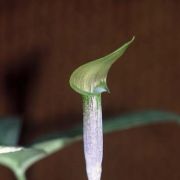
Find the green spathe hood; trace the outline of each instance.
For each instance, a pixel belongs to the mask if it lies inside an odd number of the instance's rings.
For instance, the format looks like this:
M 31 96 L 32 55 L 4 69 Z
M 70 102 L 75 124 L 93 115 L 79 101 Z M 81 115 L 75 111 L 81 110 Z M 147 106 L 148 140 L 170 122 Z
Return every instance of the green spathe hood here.
M 124 53 L 131 43 L 133 42 L 134 38 L 134 36 L 130 41 L 126 43 L 122 46 L 113 52 L 99 59 L 92 61 L 89 62 L 81 66 L 75 70 L 72 74 L 70 78 L 70 84 L 71 88 L 75 90 L 77 92 L 83 95 L 93 95 L 100 94 L 103 92 L 109 91 L 107 85 L 106 81 L 109 70 L 113 63 L 119 59 Z

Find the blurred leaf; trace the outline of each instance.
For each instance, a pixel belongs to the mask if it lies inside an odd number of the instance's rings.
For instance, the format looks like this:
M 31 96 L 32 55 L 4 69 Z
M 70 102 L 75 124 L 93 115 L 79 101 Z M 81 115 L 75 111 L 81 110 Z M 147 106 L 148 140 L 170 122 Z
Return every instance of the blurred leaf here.
M 54 139 L 47 141 L 39 143 L 34 144 L 30 147 L 24 148 L 26 147 L 14 147 L 4 146 L 0 146 L 0 165 L 2 165 L 12 170 L 17 178 L 17 179 L 21 179 L 24 180 L 25 178 L 25 173 L 28 168 L 38 161 L 61 149 L 71 143 L 72 140 L 67 138 L 66 139 L 62 139 L 61 138 L 57 139 Z M 73 143 L 75 140 L 75 138 L 73 138 Z
M 180 123 L 180 115 L 179 115 L 175 113 L 159 111 L 145 111 L 141 112 L 138 112 L 125 114 L 125 115 L 107 119 L 108 120 L 104 121 L 104 132 L 107 133 L 119 130 L 123 130 L 133 128 L 140 126 L 144 126 L 147 125 L 160 123 L 173 122 Z
M 16 117 L 1 117 L 0 120 L 0 145 L 13 146 L 17 145 L 19 138 L 21 127 L 21 122 L 20 118 Z
M 44 150 L 42 151 L 46 152 L 46 155 L 49 155 L 57 151 L 78 140 L 81 139 L 81 138 L 77 136 L 73 136 L 73 138 L 63 137 L 65 138 L 59 138 L 61 137 L 56 138 L 52 138 L 48 140 L 44 141 L 41 141 L 37 143 L 32 144 L 31 147 L 37 149 Z
M 52 154 L 57 151 L 62 149 L 71 144 L 81 139 L 82 137 L 82 127 L 81 125 L 67 131 L 50 134 L 42 137 L 38 139 L 30 146 L 26 148 L 20 147 L 16 147 L 0 146 L 0 164 L 7 167 L 11 169 L 19 180 L 25 180 L 25 171 L 32 165 L 38 161 Z M 104 133 L 108 133 L 120 130 L 123 130 L 135 127 L 141 126 L 158 123 L 175 122 L 180 122 L 180 115 L 173 113 L 157 111 L 142 111 L 144 112 L 131 113 L 121 116 L 108 119 L 104 121 Z
M 7 167 L 13 171 L 15 175 L 18 179 L 25 179 L 25 172 L 28 168 L 29 167 L 36 162 L 46 155 L 46 154 L 44 151 L 36 149 L 31 148 L 15 147 L 1 146 L 0 149 L 0 164 L 6 167 Z
M 179 115 L 175 113 L 159 111 L 144 111 L 140 112 L 128 113 L 122 116 L 120 116 L 109 118 L 103 121 L 103 129 L 104 133 L 108 133 L 120 130 L 130 129 L 131 128 L 153 124 L 160 123 L 172 122 L 176 122 L 179 123 L 180 121 L 180 115 Z M 33 144 L 40 143 L 54 139 L 61 139 L 63 146 L 62 144 L 61 148 L 67 147 L 65 146 L 68 145 L 74 141 L 76 141 L 82 138 L 83 129 L 82 128 L 82 124 L 77 126 L 76 127 L 66 131 L 51 133 L 52 134 L 47 134 L 43 136 L 36 139 L 33 143 Z
M 125 44 L 121 47 L 115 51 L 111 53 L 106 56 L 96 60 L 92 61 L 89 62 L 81 66 L 75 70 L 72 74 L 70 78 L 70 86 L 77 92 L 83 95 L 94 94 L 99 94 L 103 92 L 108 91 L 108 88 L 106 82 L 107 75 L 110 68 L 113 63 L 122 56 L 131 43 L 133 42 L 134 38 L 133 36 L 133 39 Z

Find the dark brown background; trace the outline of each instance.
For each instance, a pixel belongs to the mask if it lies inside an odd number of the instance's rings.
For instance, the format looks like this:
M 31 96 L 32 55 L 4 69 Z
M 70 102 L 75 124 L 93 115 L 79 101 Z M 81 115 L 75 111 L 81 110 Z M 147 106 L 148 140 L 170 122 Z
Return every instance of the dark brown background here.
M 135 35 L 136 40 L 125 55 L 112 68 L 108 78 L 111 95 L 103 94 L 103 106 L 105 117 L 138 110 L 156 109 L 180 113 L 180 87 L 179 82 L 180 76 L 180 25 L 179 21 L 180 15 L 180 1 L 176 0 L 90 0 L 69 1 L 61 0 L 0 0 L 0 111 L 1 115 L 21 115 L 24 120 L 23 136 L 20 143 L 30 142 L 35 137 L 43 133 L 69 128 L 74 124 L 81 121 L 81 101 L 80 96 L 72 91 L 68 84 L 70 74 L 76 67 L 85 62 L 102 56 L 112 51 Z M 102 180 L 176 180 L 180 180 L 180 173 L 179 166 L 180 158 L 179 154 L 180 150 L 179 142 L 180 130 L 176 124 L 156 125 L 105 135 L 105 144 Z M 28 179 L 33 180 L 82 180 L 86 179 L 81 141 L 36 164 L 28 172 Z M 4 168 L 0 168 L 0 180 L 14 179 L 12 174 Z

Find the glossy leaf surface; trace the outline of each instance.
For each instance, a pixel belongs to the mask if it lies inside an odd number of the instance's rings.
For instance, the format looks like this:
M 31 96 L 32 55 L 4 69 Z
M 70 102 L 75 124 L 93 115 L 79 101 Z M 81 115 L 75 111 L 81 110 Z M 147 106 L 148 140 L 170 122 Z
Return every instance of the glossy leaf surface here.
M 31 166 L 38 161 L 63 148 L 69 144 L 75 141 L 78 138 L 73 137 L 73 139 L 67 138 L 68 137 L 64 138 L 57 138 L 49 140 L 47 140 L 43 142 L 36 143 L 30 146 L 25 148 L 25 147 L 0 146 L 0 165 L 2 165 L 12 170 L 17 177 L 20 176 L 24 177 L 25 175 L 26 170 Z
M 1 146 L 0 149 L 0 164 L 12 170 L 16 176 L 16 177 L 20 176 L 24 176 L 25 171 L 33 164 L 39 160 L 47 154 L 44 151 L 36 149 L 29 148 L 15 147 Z

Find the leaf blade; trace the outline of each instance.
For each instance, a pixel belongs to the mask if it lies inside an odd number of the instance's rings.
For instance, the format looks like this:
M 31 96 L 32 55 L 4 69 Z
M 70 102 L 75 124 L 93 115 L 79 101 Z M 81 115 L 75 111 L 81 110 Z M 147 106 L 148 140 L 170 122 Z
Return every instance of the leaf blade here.
M 39 160 L 43 157 L 44 157 L 46 153 L 44 151 L 36 149 L 30 148 L 18 147 L 4 146 L 0 146 L 0 164 L 10 169 L 16 174 L 20 172 L 23 174 L 28 168 L 29 167 L 33 164 Z
M 68 131 L 61 132 L 54 134 L 50 134 L 51 136 L 46 135 L 44 138 L 41 138 L 33 143 L 27 148 L 21 147 L 16 147 L 0 146 L 0 164 L 9 168 L 16 174 L 20 172 L 22 174 L 32 165 L 38 161 L 68 146 L 75 142 L 76 142 L 82 138 L 82 125 L 80 125 Z M 108 119 L 104 121 L 104 133 L 109 133 L 120 130 L 126 130 L 131 128 L 153 124 L 158 123 L 175 122 L 180 123 L 180 115 L 175 113 L 159 111 L 143 111 L 141 112 L 129 113 L 122 116 L 113 117 Z
M 175 122 L 179 124 L 180 122 L 180 115 L 175 113 L 161 111 L 151 110 L 148 111 L 143 111 L 131 113 L 124 114 L 123 116 L 119 116 L 111 118 L 109 118 L 105 121 L 104 122 L 104 132 L 106 133 L 110 133 L 114 131 L 121 130 L 129 130 L 129 129 L 138 127 L 145 126 L 153 124 L 160 123 Z
M 22 122 L 21 124 L 21 119 L 17 117 L 1 117 L 0 120 L 0 145 L 13 146 L 17 145 L 19 138 L 21 128 Z
M 129 113 L 123 115 L 105 119 L 103 123 L 103 132 L 106 133 L 110 133 L 116 131 L 127 130 L 133 128 L 150 125 L 152 124 L 159 123 L 175 122 L 179 124 L 180 122 L 180 115 L 175 113 L 169 112 L 160 111 L 152 110 L 146 110 L 148 111 L 144 111 Z M 65 131 L 48 134 L 45 135 L 39 138 L 32 143 L 33 144 L 45 142 L 46 140 L 48 141 L 57 139 L 61 139 L 61 141 L 64 141 L 62 146 L 60 147 L 62 148 L 66 147 L 68 145 L 77 141 L 82 138 L 83 128 L 82 129 L 82 124 L 81 124 L 69 130 Z

